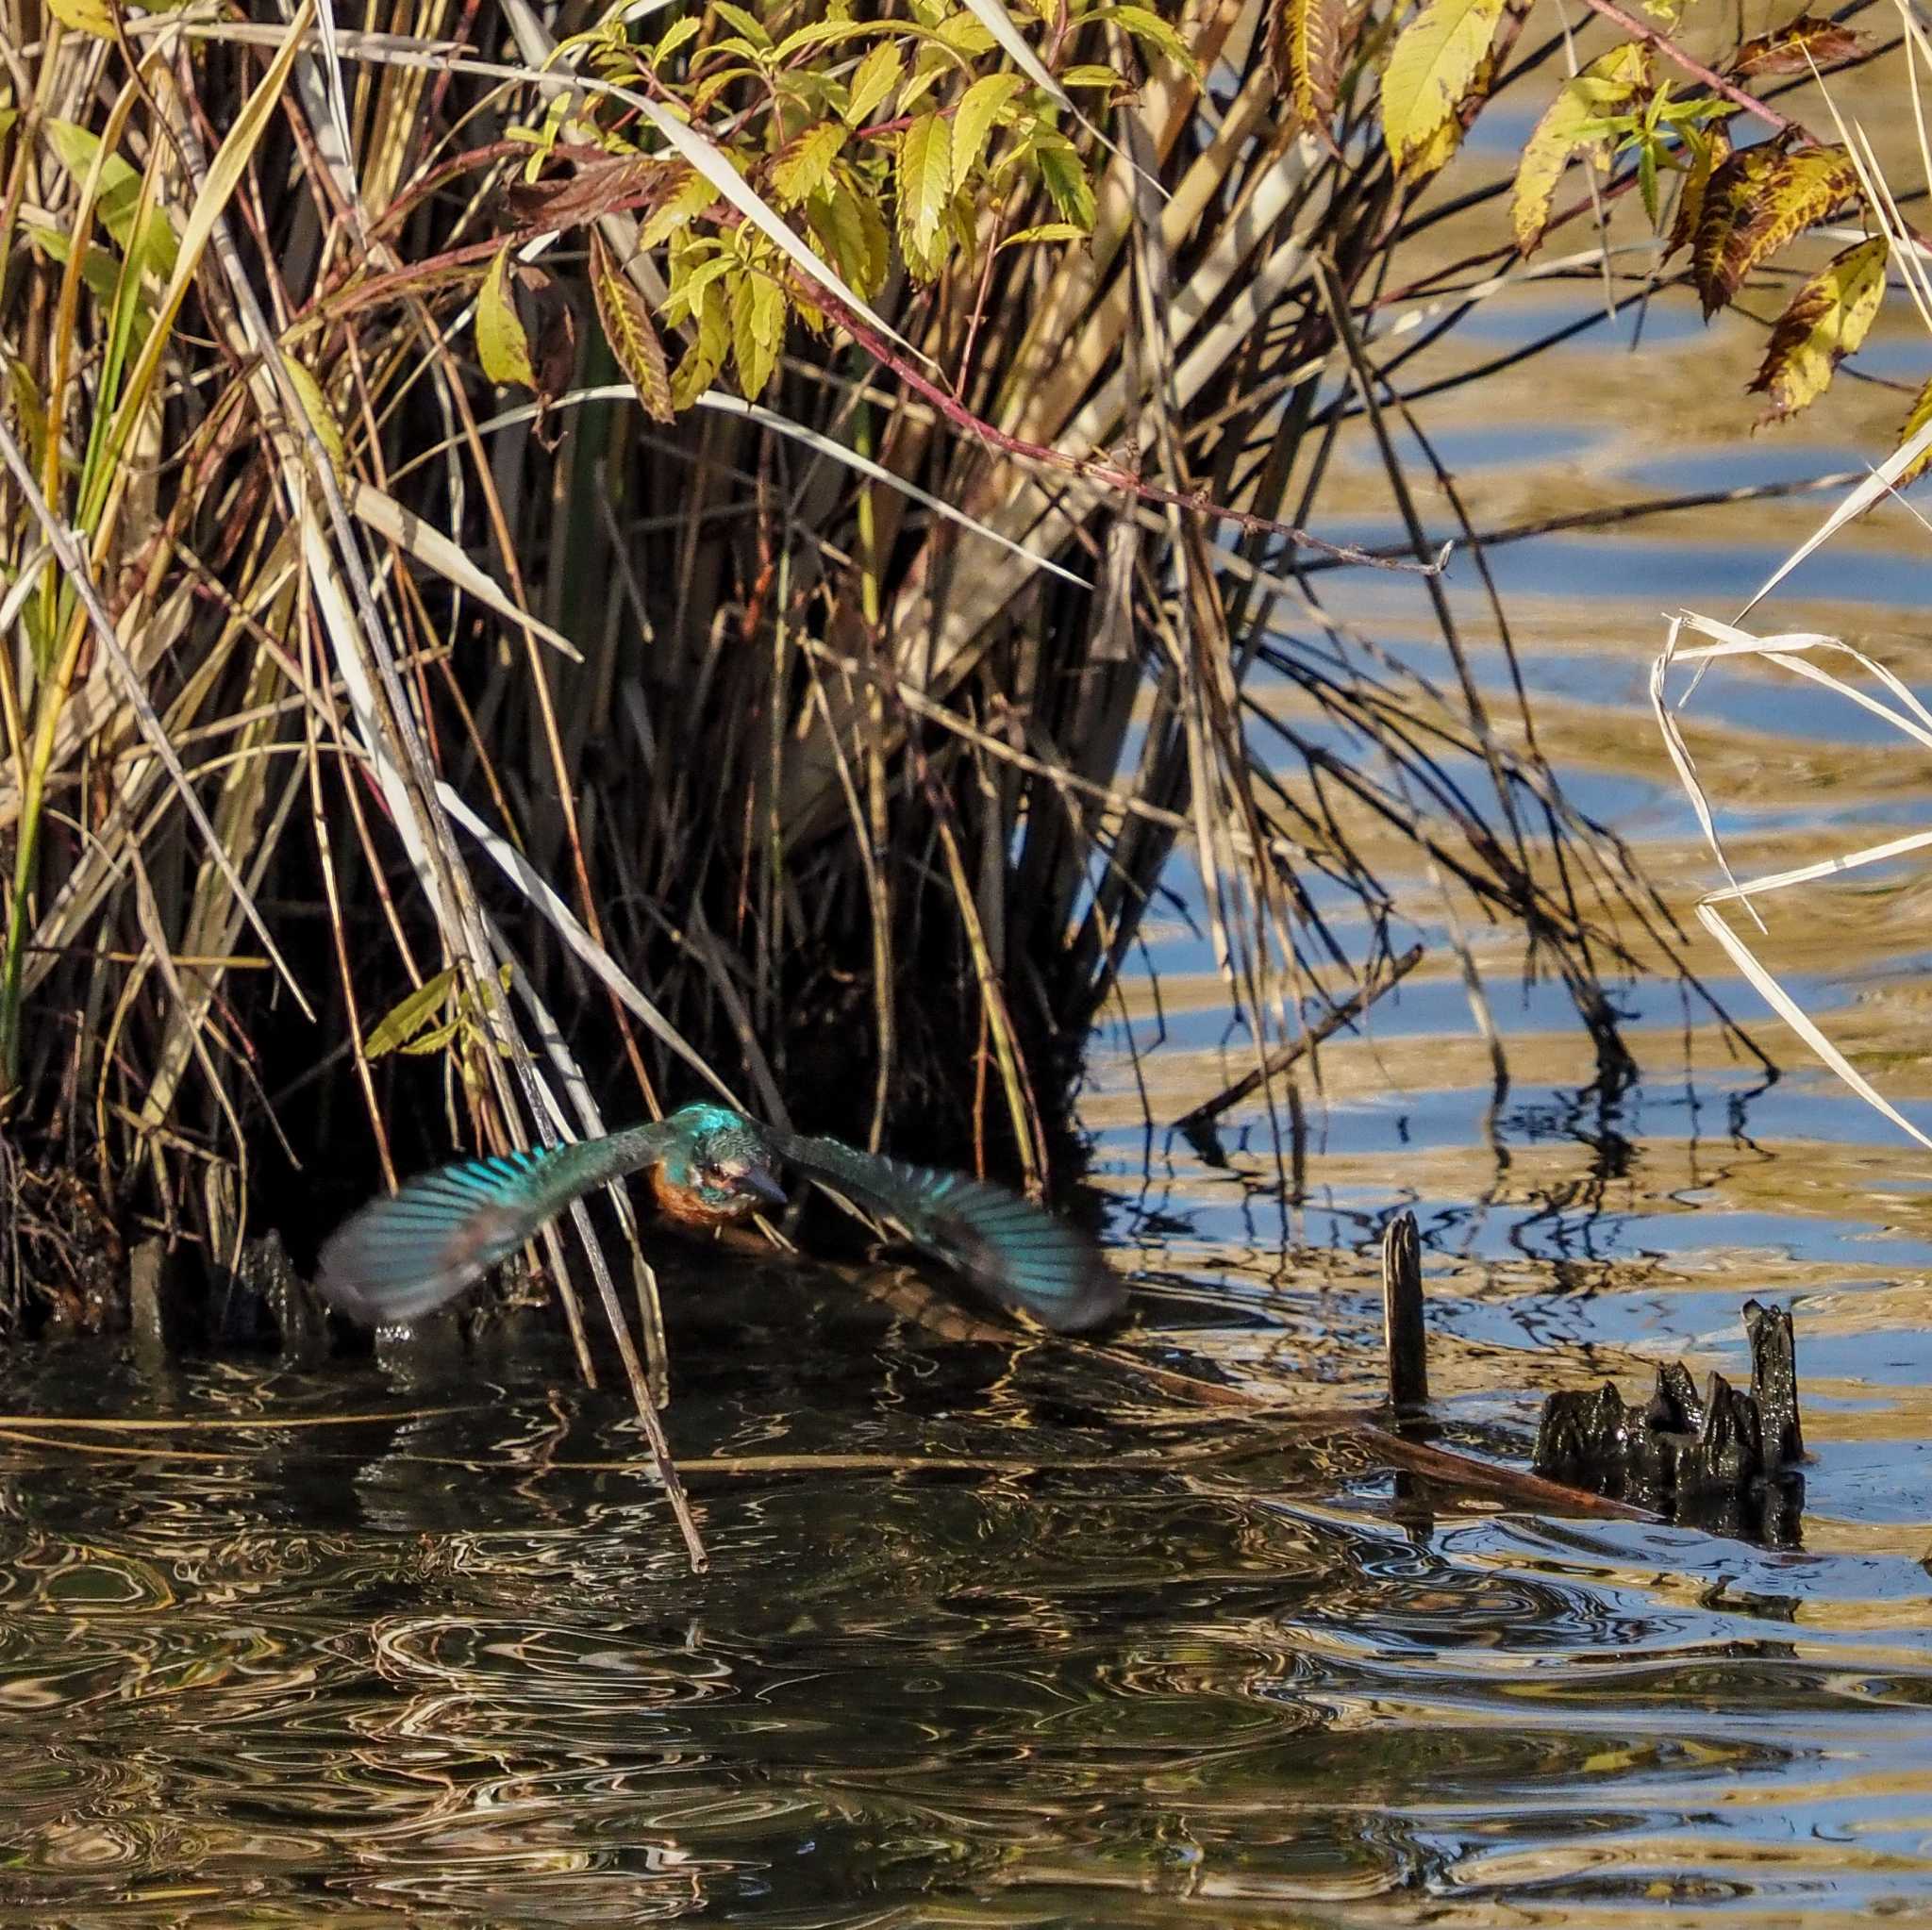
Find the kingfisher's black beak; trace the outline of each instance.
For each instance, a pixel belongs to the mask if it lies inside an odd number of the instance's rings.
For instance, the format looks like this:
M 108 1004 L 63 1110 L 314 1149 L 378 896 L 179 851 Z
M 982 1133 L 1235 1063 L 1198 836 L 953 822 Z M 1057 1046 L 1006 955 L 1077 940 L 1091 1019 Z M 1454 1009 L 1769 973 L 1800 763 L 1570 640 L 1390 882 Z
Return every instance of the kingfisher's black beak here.
M 777 1175 L 770 1167 L 753 1166 L 733 1176 L 733 1183 L 737 1190 L 756 1201 L 760 1207 L 774 1209 L 789 1205 L 789 1193 Z

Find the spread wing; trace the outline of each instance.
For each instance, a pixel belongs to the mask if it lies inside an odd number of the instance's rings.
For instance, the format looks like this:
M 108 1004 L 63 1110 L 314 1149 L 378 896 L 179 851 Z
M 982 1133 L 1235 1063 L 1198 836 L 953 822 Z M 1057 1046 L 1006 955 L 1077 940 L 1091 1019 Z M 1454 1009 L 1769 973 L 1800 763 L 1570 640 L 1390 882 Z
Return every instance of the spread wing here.
M 374 1326 L 413 1321 L 449 1301 L 536 1234 L 550 1219 L 594 1187 L 663 1157 L 675 1131 L 660 1122 L 608 1137 L 541 1152 L 519 1152 L 454 1162 L 410 1180 L 393 1196 L 375 1198 L 336 1229 L 321 1249 L 316 1287 L 327 1304 L 346 1315 Z
M 1078 1332 L 1098 1326 L 1117 1315 L 1125 1301 L 1124 1288 L 1085 1234 L 1002 1187 L 865 1153 L 826 1138 L 805 1138 L 766 1128 L 773 1148 L 790 1164 L 852 1196 L 859 1204 L 899 1223 L 914 1240 L 964 1273 L 995 1298 L 1060 1331 Z

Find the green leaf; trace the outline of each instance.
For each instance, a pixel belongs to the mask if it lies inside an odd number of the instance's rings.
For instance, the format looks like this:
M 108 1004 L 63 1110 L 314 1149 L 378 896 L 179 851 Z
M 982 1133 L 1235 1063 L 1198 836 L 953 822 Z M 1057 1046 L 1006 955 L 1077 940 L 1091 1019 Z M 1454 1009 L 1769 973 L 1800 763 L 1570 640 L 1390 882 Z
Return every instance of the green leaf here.
M 866 56 L 854 75 L 843 117 L 849 126 L 860 126 L 898 85 L 904 71 L 904 63 L 899 49 L 891 43 L 882 43 Z
M 770 35 L 759 21 L 744 8 L 732 4 L 732 0 L 711 0 L 713 10 L 731 25 L 758 49 L 768 50 L 772 48 L 773 42 Z
M 1774 328 L 1763 362 L 1749 389 L 1768 394 L 1771 405 L 1763 420 L 1768 423 L 1782 420 L 1808 406 L 1828 386 L 1839 361 L 1860 346 L 1883 300 L 1889 243 L 1883 234 L 1847 248 L 1800 288 Z
M 1732 300 L 1748 274 L 1797 234 L 1829 215 L 1859 188 L 1856 167 L 1844 147 L 1810 148 L 1788 154 L 1765 143 L 1732 155 L 1714 170 L 1703 194 L 1693 246 L 1692 268 L 1707 318 Z
M 1559 177 L 1573 157 L 1580 153 L 1602 167 L 1610 159 L 1608 142 L 1592 132 L 1592 125 L 1605 108 L 1629 104 L 1651 82 L 1650 52 L 1641 43 L 1629 42 L 1609 51 L 1559 88 L 1530 135 L 1518 166 L 1511 207 L 1512 227 L 1518 248 L 1526 256 L 1538 245 L 1546 227 Z
M 537 386 L 526 332 L 516 311 L 508 278 L 511 244 L 506 243 L 496 254 L 479 290 L 475 325 L 479 358 L 486 375 L 496 384 L 520 383 L 534 390 Z
M 949 124 L 935 110 L 918 117 L 900 136 L 897 178 L 897 202 L 900 231 L 912 252 L 924 256 L 936 238 L 945 214 L 952 183 Z
M 1657 144 L 1653 141 L 1645 140 L 1638 151 L 1638 173 L 1641 194 L 1647 216 L 1654 230 L 1660 225 L 1661 213 L 1657 170 Z
M 1026 86 L 1020 75 L 1003 71 L 983 76 L 973 83 L 961 98 L 954 117 L 951 148 L 953 186 L 962 187 L 971 173 L 983 158 L 993 128 L 1003 108 Z
M 701 22 L 696 16 L 687 16 L 672 24 L 648 54 L 648 62 L 654 69 L 662 65 L 668 58 L 701 31 Z
M 103 161 L 95 206 L 102 224 L 125 253 L 133 253 L 133 233 L 141 197 L 142 176 L 121 155 L 109 153 Z M 48 120 L 42 129 L 65 171 L 80 185 L 84 184 L 101 146 L 97 136 L 86 127 L 66 121 Z M 165 279 L 172 275 L 177 249 L 175 233 L 164 211 L 153 207 L 145 223 L 138 266 Z
M 1397 40 L 1382 80 L 1381 106 L 1386 145 L 1400 173 L 1412 176 L 1441 164 L 1459 140 L 1459 110 L 1486 64 L 1503 11 L 1504 0 L 1431 0 Z
M 434 975 L 402 1000 L 382 1018 L 368 1035 L 363 1047 L 365 1057 L 375 1058 L 406 1047 L 406 1042 L 418 1035 L 442 1007 L 458 980 L 458 969 L 453 966 Z
M 1170 24 L 1149 8 L 1137 5 L 1114 5 L 1097 8 L 1084 17 L 1089 20 L 1110 20 L 1116 22 L 1138 42 L 1154 47 L 1173 59 L 1198 81 L 1202 72 L 1191 50 Z
M 1041 129 L 1034 136 L 1033 156 L 1044 187 L 1062 217 L 1087 233 L 1092 229 L 1095 209 L 1093 192 L 1083 162 L 1070 141 L 1051 130 Z
M 846 138 L 846 129 L 837 122 L 824 122 L 801 133 L 775 160 L 771 173 L 774 199 L 787 207 L 808 199 L 824 186 Z
M 325 450 L 338 478 L 347 478 L 348 459 L 342 432 L 319 381 L 308 366 L 285 347 L 283 359 L 285 368 L 310 425 Z
M 632 384 L 646 413 L 663 424 L 675 418 L 665 354 L 642 296 L 625 275 L 598 229 L 591 230 L 591 279 L 595 308 L 608 342 L 618 364 Z

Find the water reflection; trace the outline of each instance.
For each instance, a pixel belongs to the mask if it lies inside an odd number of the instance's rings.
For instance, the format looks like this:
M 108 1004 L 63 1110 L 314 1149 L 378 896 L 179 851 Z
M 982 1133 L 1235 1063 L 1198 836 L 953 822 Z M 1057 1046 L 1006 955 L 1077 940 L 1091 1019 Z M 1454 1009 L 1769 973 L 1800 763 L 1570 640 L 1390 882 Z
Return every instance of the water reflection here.
M 1636 1923 L 1662 1899 L 1733 1898 L 1748 1922 L 1824 1900 L 1846 1913 L 1932 1891 L 1923 1821 L 1932 1766 L 1932 1668 L 1921 1544 L 1782 1556 L 1680 1530 L 1521 1519 L 1465 1506 L 1421 1516 L 1356 1449 L 1211 1417 L 1122 1439 L 1110 1370 L 924 1337 L 891 1310 L 846 1299 L 773 1308 L 768 1279 L 674 1278 L 674 1305 L 705 1309 L 676 1339 L 691 1369 L 673 1419 L 715 1568 L 691 1577 L 620 1406 L 572 1387 L 562 1352 L 418 1372 L 404 1398 L 374 1365 L 303 1375 L 195 1368 L 180 1374 L 181 1406 L 270 1425 L 64 1442 L 9 1422 L 0 1455 L 0 1902 L 15 1922 L 108 1915 L 133 1923 L 425 1917 L 612 1924 L 726 1914 L 779 1924 L 1128 1922 L 1379 1922 L 1392 1904 Z M 75 1414 L 125 1397 L 82 1362 L 10 1390 L 8 1406 Z M 796 1339 L 840 1334 L 843 1358 L 814 1360 Z M 766 1324 L 732 1325 L 748 1298 Z

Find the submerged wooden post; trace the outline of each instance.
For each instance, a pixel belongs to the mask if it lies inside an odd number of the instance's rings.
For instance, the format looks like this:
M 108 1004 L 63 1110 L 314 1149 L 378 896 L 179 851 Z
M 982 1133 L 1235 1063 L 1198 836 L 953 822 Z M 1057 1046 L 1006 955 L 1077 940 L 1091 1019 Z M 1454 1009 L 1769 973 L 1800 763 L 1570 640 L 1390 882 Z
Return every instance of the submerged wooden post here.
M 1404 1208 L 1385 1229 L 1382 1256 L 1385 1336 L 1390 1406 L 1398 1411 L 1424 1406 L 1428 1399 L 1426 1351 L 1418 1227 L 1412 1212 Z

